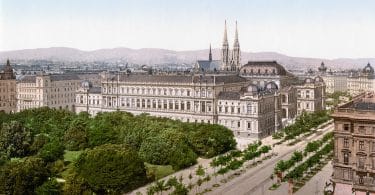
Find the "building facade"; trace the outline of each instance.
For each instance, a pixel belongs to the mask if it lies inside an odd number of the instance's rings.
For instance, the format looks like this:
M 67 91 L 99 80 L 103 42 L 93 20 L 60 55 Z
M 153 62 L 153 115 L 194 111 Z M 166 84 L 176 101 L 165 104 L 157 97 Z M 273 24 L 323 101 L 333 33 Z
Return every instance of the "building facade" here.
M 353 72 L 349 75 L 347 83 L 347 87 L 349 94 L 353 95 L 357 95 L 367 91 L 374 91 L 374 81 L 375 83 L 374 71 L 373 67 L 372 67 L 369 62 L 362 70 L 361 72 Z
M 61 74 L 57 75 L 27 75 L 20 78 L 17 83 L 17 112 L 21 111 L 25 109 L 44 107 L 45 106 L 52 108 L 61 109 L 65 109 L 73 111 L 75 110 L 75 106 L 76 92 L 80 86 L 81 81 L 77 75 L 73 74 Z
M 375 97 L 373 93 L 368 94 L 363 94 L 355 98 L 350 102 L 343 105 L 337 108 L 332 115 L 335 127 L 334 132 L 334 150 L 333 169 L 334 171 L 332 179 L 334 184 L 335 194 L 358 194 L 375 194 Z
M 92 91 L 88 84 L 84 84 L 77 92 L 76 99 L 76 112 L 86 111 L 94 115 L 100 112 L 109 112 L 119 110 L 129 112 L 135 114 L 148 113 L 153 116 L 166 117 L 187 122 L 191 122 L 221 124 L 228 127 L 233 130 L 235 135 L 242 137 L 260 138 L 269 135 L 281 127 L 281 105 L 277 85 L 273 83 L 268 85 L 264 88 L 251 84 L 245 79 L 236 75 L 195 75 L 191 76 L 173 75 L 134 75 L 130 74 L 118 75 L 112 75 L 106 74 L 102 79 L 101 93 L 99 94 L 99 90 Z
M 326 92 L 331 94 L 335 92 L 346 92 L 348 89 L 348 75 L 344 73 L 335 73 L 329 72 L 326 74 L 321 76 L 326 86 Z
M 6 64 L 3 69 L 3 70 L 0 74 L 0 111 L 7 113 L 11 113 L 16 111 L 16 80 L 15 76 L 13 72 L 13 68 L 11 67 L 10 62 L 11 61 L 7 60 Z
M 303 84 L 299 85 L 296 86 L 297 92 L 297 114 L 301 114 L 304 111 L 309 112 L 313 112 L 323 110 L 325 110 L 325 97 L 326 99 L 325 85 L 323 79 L 319 76 L 318 76 L 314 78 L 307 78 L 305 79 Z

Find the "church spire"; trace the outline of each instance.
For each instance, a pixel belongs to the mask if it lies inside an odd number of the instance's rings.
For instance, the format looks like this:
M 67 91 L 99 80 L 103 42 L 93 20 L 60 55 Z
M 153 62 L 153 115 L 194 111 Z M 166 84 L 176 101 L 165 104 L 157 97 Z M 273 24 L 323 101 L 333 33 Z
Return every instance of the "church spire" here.
M 226 19 L 225 22 L 224 35 L 223 41 L 223 45 L 226 44 L 228 44 L 227 34 L 227 30 Z
M 209 61 L 212 61 L 212 54 L 211 45 L 210 43 L 209 52 Z
M 8 57 L 7 61 L 6 66 L 10 66 L 10 62 Z
M 238 35 L 237 20 L 236 22 L 235 37 L 233 45 L 232 55 L 231 64 L 231 70 L 234 71 L 238 71 L 240 69 L 241 65 L 241 55 L 240 46 L 239 42 Z
M 224 35 L 223 42 L 221 50 L 221 70 L 229 70 L 230 63 L 229 52 L 229 48 L 227 36 L 227 32 L 226 19 L 225 22 Z
M 239 45 L 238 34 L 237 21 L 236 22 L 235 36 L 234 44 L 235 46 Z

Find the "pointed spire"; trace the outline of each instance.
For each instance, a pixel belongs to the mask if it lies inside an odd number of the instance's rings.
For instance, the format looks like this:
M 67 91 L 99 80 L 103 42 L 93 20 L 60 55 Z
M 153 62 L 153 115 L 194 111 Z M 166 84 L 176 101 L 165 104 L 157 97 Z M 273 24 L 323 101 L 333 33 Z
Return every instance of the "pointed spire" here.
M 10 62 L 8 58 L 7 60 L 7 62 L 6 66 L 10 66 Z
M 237 22 L 236 20 L 236 24 L 235 37 L 235 42 L 238 42 L 238 33 Z
M 226 19 L 225 21 L 225 25 L 224 34 L 223 45 L 228 43 L 227 34 L 227 30 Z
M 209 61 L 212 61 L 212 55 L 211 44 L 210 42 L 209 53 Z

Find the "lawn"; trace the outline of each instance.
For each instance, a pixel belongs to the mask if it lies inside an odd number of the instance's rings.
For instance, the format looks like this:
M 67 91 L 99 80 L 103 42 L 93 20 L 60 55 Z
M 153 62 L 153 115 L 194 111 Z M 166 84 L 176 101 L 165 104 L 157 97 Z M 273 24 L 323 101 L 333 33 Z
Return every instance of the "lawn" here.
M 145 166 L 147 170 L 147 173 L 148 177 L 158 179 L 162 178 L 171 174 L 175 172 L 173 169 L 174 168 L 170 165 L 155 165 L 147 163 L 145 163 Z
M 64 157 L 64 161 L 72 162 L 76 160 L 83 151 L 71 151 L 65 150 Z

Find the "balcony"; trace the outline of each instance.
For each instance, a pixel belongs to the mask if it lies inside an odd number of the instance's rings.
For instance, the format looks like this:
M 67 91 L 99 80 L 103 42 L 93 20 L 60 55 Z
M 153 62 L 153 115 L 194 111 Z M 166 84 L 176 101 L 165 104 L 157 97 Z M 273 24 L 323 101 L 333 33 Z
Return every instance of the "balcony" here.
M 371 188 L 375 188 L 375 182 L 374 178 L 363 176 L 365 177 L 353 176 L 353 184 L 357 187 L 361 188 L 361 186 L 363 186 L 367 188 L 369 187 Z

